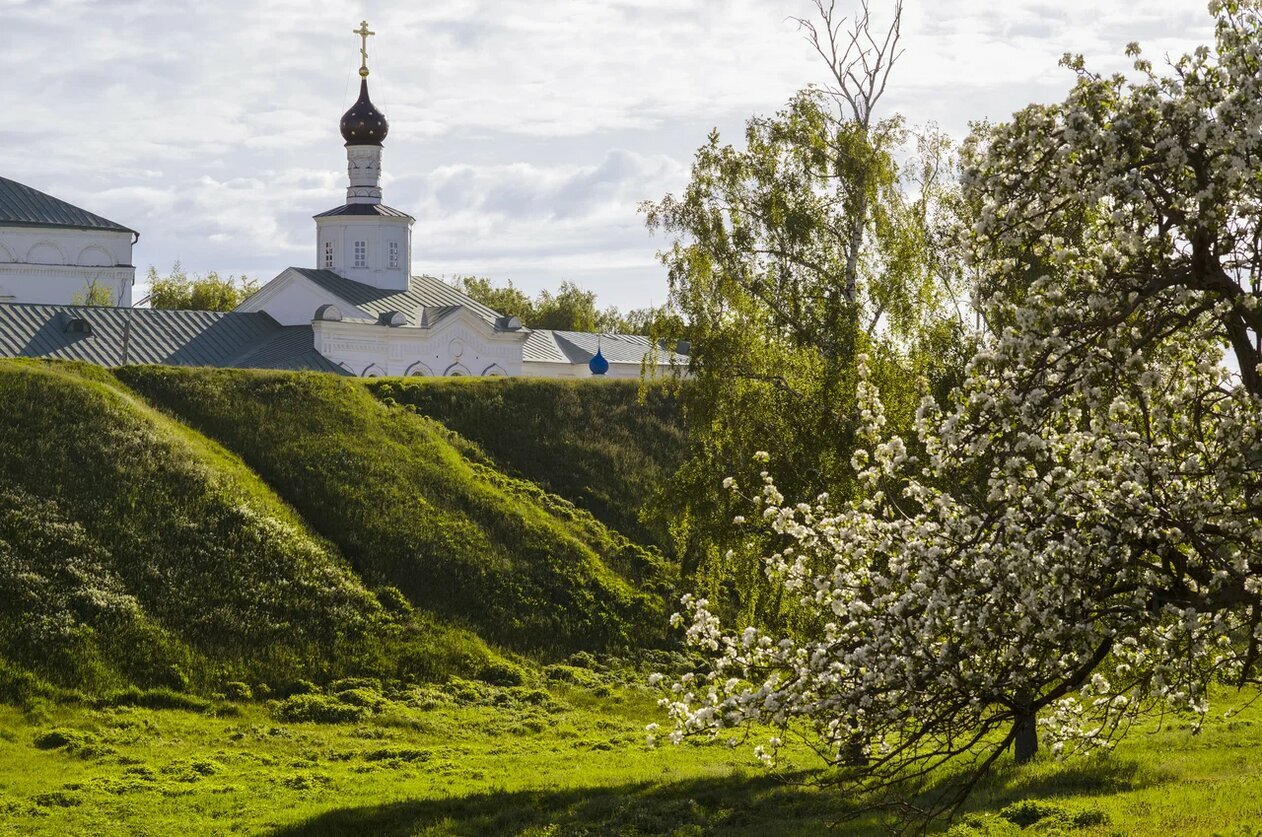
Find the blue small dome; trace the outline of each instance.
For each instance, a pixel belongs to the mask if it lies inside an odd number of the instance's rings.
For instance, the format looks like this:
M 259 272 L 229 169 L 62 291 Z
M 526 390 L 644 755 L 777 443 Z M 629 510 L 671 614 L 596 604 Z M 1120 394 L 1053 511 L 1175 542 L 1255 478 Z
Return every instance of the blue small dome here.
M 609 368 L 609 363 L 604 357 L 599 347 L 597 352 L 591 359 L 588 364 L 590 370 L 593 375 L 602 375 L 606 374 Z

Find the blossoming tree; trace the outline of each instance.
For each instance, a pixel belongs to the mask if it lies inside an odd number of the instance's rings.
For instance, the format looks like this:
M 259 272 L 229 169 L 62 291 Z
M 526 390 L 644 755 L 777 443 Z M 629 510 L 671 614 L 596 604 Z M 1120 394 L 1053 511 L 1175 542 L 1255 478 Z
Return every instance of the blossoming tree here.
M 921 405 L 913 446 L 886 431 L 879 393 L 866 380 L 859 385 L 864 445 L 851 461 L 867 491 L 852 502 L 787 504 L 770 479 L 745 494 L 784 547 L 766 558 L 767 572 L 819 615 L 816 628 L 783 633 L 725 630 L 702 600 L 688 599 L 677 619 L 706 661 L 703 671 L 662 683 L 675 741 L 690 735 L 730 736 L 739 727 L 773 730 L 755 752 L 770 763 L 788 736 L 800 736 L 873 804 L 890 804 L 921 817 L 951 812 L 1009 747 L 1019 763 L 1035 756 L 1040 731 L 1057 754 L 1110 745 L 1137 714 L 1171 706 L 1203 717 L 1211 681 L 1257 682 L 1262 598 L 1262 308 L 1262 11 L 1256 2 L 1215 2 L 1216 49 L 1200 48 L 1158 74 L 1133 45 L 1134 77 L 1100 77 L 1067 56 L 1079 80 L 1063 103 L 1028 108 L 971 142 L 964 188 L 981 209 L 970 247 L 989 294 L 980 307 L 991 330 L 950 410 Z M 867 763 L 848 757 L 854 741 L 865 742 Z

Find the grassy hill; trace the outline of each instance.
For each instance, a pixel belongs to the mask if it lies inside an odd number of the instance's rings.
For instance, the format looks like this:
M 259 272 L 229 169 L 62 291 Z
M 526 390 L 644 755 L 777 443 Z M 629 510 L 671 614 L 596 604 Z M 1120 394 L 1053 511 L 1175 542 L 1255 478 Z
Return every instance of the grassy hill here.
M 436 625 L 406 627 L 407 620 L 386 611 L 333 547 L 311 532 L 301 518 L 230 452 L 154 410 L 103 371 L 92 367 L 0 361 L 0 647 L 10 682 L 24 672 L 51 684 L 97 691 L 133 684 L 150 687 L 207 688 L 229 681 L 331 676 L 379 666 L 383 659 L 407 660 L 405 649 L 384 650 L 410 633 L 424 634 L 426 665 L 465 656 L 473 666 L 491 657 L 476 639 Z
M 129 367 L 114 374 L 87 365 L 0 360 L 0 700 L 67 688 L 100 695 L 132 686 L 208 692 L 237 681 L 283 689 L 304 678 L 323 682 L 352 675 L 424 680 L 501 670 L 502 656 L 486 644 L 553 655 L 653 642 L 664 635 L 665 604 L 674 576 L 659 554 L 608 528 L 589 513 L 530 482 L 502 473 L 480 449 L 432 419 L 372 397 L 362 382 L 309 374 Z
M 668 536 L 662 521 L 642 519 L 642 512 L 657 490 L 682 462 L 686 453 L 678 403 L 667 386 L 651 385 L 644 388 L 636 381 L 557 381 L 517 378 L 460 378 L 426 379 L 374 379 L 366 385 L 381 399 L 410 406 L 447 426 L 481 447 L 501 470 L 533 482 L 587 510 L 605 524 L 642 542 L 668 547 Z
M 650 642 L 664 634 L 666 592 L 672 583 L 669 568 L 659 556 L 600 524 L 589 514 L 527 482 L 502 474 L 480 458 L 474 448 L 437 421 L 371 397 L 362 382 L 327 375 L 137 367 L 119 370 L 119 378 L 145 398 L 236 453 L 321 535 L 333 543 L 368 583 L 395 585 L 414 604 L 470 627 L 489 640 L 522 651 L 564 652 Z

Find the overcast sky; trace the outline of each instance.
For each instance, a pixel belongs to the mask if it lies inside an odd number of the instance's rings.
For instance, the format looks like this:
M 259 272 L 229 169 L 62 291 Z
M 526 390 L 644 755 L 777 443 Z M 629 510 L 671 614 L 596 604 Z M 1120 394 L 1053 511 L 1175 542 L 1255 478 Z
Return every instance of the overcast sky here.
M 511 281 L 531 291 L 572 279 L 597 291 L 602 302 L 627 308 L 665 301 L 665 277 L 654 253 L 667 243 L 646 233 L 636 205 L 683 187 L 693 153 L 714 126 L 735 142 L 748 115 L 772 112 L 823 70 L 788 17 L 808 12 L 809 0 L 458 0 L 331 2 L 327 0 L 0 0 L 0 173 L 141 231 L 134 258 L 139 272 L 180 259 L 190 272 L 233 272 L 268 280 L 288 265 L 314 265 L 314 214 L 344 203 L 345 159 L 337 121 L 357 95 L 358 38 L 350 33 L 365 16 L 378 35 L 370 40 L 372 99 L 391 121 L 384 162 L 385 202 L 415 215 L 413 268 L 436 275 L 471 273 Z M 1001 120 L 1026 103 L 1061 98 L 1073 79 L 1056 63 L 1064 51 L 1082 52 L 1098 70 L 1121 70 L 1124 45 L 1137 39 L 1154 60 L 1213 41 L 1205 0 L 906 0 L 903 61 L 896 69 L 884 107 L 963 136 L 971 119 Z

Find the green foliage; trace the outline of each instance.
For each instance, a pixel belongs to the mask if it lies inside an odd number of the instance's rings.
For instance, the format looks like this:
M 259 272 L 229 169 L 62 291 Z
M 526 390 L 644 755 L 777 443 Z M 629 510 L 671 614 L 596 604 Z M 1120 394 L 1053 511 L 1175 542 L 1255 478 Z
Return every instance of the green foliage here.
M 275 710 L 276 718 L 283 721 L 319 723 L 346 723 L 358 721 L 366 715 L 369 709 L 365 706 L 344 701 L 339 697 L 316 694 L 303 694 L 289 697 L 280 703 Z
M 812 498 L 823 492 L 845 498 L 856 491 L 850 460 L 855 439 L 857 358 L 870 355 L 883 393 L 903 407 L 891 416 L 906 423 L 923 390 L 949 391 L 966 357 L 958 321 L 945 305 L 948 295 L 935 230 L 952 189 L 942 183 L 951 167 L 950 148 L 940 136 L 928 130 L 906 163 L 898 164 L 912 137 L 899 118 L 871 124 L 838 117 L 834 102 L 815 87 L 799 93 L 775 116 L 748 120 L 743 149 L 724 144 L 716 131 L 696 153 L 690 182 L 681 196 L 643 205 L 648 225 L 675 238 L 660 257 L 668 269 L 672 305 L 689 322 L 691 383 L 682 391 L 685 421 L 690 433 L 690 456 L 661 498 L 689 573 L 695 573 L 712 599 L 745 618 L 777 613 L 780 603 L 762 583 L 761 565 L 751 557 L 762 545 L 728 554 L 748 538 L 730 525 L 736 508 L 718 486 L 726 476 L 757 489 L 761 467 L 750 460 L 757 450 L 770 452 L 768 468 L 787 497 Z
M 662 595 L 638 591 L 637 582 L 660 591 L 669 581 L 660 561 L 576 510 L 547 504 L 537 488 L 471 461 L 451 442 L 451 432 L 433 420 L 375 401 L 360 382 L 324 375 L 134 367 L 117 371 L 127 384 L 240 455 L 258 474 L 338 548 L 370 584 L 396 586 L 415 605 L 471 626 L 484 637 L 520 650 L 572 650 L 652 641 L 662 635 L 665 607 Z
M 661 385 L 646 386 L 642 393 L 633 382 L 570 382 L 509 378 L 372 380 L 367 384 L 372 393 L 383 400 L 391 399 L 436 420 L 479 446 L 496 468 L 508 474 L 524 478 L 590 512 L 597 520 L 641 543 L 667 546 L 670 537 L 661 519 L 645 519 L 644 513 L 655 493 L 684 459 L 686 447 L 676 394 Z
M 668 305 L 633 309 L 623 314 L 615 307 L 598 308 L 595 292 L 586 290 L 571 282 L 562 282 L 557 292 L 542 290 L 533 299 L 510 281 L 501 286 L 486 278 L 473 276 L 457 276 L 453 284 L 466 295 L 506 316 L 516 316 L 529 328 L 574 331 L 651 335 L 660 339 L 680 339 L 686 335 L 686 326 L 682 318 Z
M 213 271 L 205 276 L 189 277 L 177 260 L 168 275 L 162 277 L 152 265 L 147 273 L 150 286 L 149 303 L 152 308 L 163 309 L 219 311 L 231 311 L 258 289 L 258 282 L 245 276 L 237 277 L 230 275 L 223 277 Z
M 116 305 L 120 302 L 111 288 L 95 279 L 91 279 L 85 286 L 82 291 L 76 292 L 72 297 L 71 303 L 74 305 L 105 307 Z

